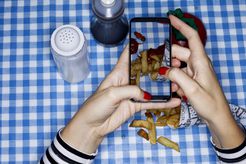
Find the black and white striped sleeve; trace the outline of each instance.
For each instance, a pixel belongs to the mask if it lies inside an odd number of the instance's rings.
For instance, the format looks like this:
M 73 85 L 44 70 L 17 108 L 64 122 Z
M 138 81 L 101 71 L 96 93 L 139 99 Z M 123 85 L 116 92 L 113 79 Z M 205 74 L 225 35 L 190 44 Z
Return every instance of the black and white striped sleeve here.
M 51 144 L 47 149 L 45 153 L 41 159 L 40 160 L 40 164 L 44 164 L 42 163 L 48 164 L 63 163 L 86 164 L 92 163 L 97 153 L 98 152 L 91 154 L 85 154 L 68 145 L 68 144 L 64 142 L 60 135 L 60 134 L 61 129 L 57 134 L 55 138 Z
M 213 146 L 218 158 L 219 159 L 221 163 L 230 163 L 241 164 L 245 164 L 246 162 L 246 137 L 244 140 L 242 144 L 235 148 L 231 149 L 223 149 L 216 147 L 216 146 L 213 142 L 211 136 L 210 140 Z M 246 135 L 246 131 L 245 128 L 241 125 L 240 125 L 244 131 Z

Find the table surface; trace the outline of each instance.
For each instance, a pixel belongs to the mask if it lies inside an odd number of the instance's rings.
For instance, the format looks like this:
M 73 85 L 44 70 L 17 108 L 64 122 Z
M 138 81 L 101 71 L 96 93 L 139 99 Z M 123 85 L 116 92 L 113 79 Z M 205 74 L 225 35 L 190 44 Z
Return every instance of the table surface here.
M 40 158 L 58 130 L 66 124 L 86 98 L 94 92 L 102 80 L 112 69 L 119 57 L 124 45 L 112 48 L 106 48 L 99 45 L 93 40 L 89 27 L 92 14 L 90 9 L 89 0 L 45 1 L 38 2 L 29 0 L 11 1 L 6 0 L 0 2 L 0 109 L 0 163 L 35 163 Z M 208 37 L 206 45 L 206 50 L 213 63 L 215 71 L 222 86 L 228 101 L 239 106 L 246 107 L 246 15 L 246 0 L 212 1 L 197 1 L 193 0 L 183 1 L 167 1 L 127 0 L 125 12 L 128 19 L 137 16 L 164 16 L 168 10 L 180 7 L 185 11 L 193 14 L 202 19 L 206 28 Z M 109 134 L 104 140 L 100 147 L 94 163 L 216 163 L 217 159 L 209 141 L 210 133 L 205 125 L 175 130 L 168 128 L 157 128 L 158 135 L 163 135 L 179 143 L 181 150 L 180 154 L 159 144 L 151 145 L 136 135 L 137 129 L 127 127 L 134 118 L 144 118 L 141 114 L 137 113 L 113 133 Z M 86 80 L 77 84 L 70 84 L 63 81 L 56 69 L 50 50 L 50 37 L 55 28 L 64 24 L 74 24 L 82 29 L 88 41 L 91 72 Z M 124 44 L 128 43 L 127 39 Z

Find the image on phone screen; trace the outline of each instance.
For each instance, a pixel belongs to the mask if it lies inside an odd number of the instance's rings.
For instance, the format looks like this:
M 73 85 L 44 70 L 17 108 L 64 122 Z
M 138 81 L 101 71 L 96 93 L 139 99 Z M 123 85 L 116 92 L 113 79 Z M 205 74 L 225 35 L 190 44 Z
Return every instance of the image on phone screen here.
M 171 67 L 171 41 L 170 43 L 171 29 L 170 22 L 168 18 L 133 18 L 130 22 L 130 47 L 129 45 L 130 57 L 130 75 L 129 79 L 130 85 L 137 85 L 145 91 L 149 92 L 152 96 L 152 101 L 168 101 L 171 97 L 171 81 L 165 78 L 159 74 L 159 69 L 162 67 L 167 68 Z

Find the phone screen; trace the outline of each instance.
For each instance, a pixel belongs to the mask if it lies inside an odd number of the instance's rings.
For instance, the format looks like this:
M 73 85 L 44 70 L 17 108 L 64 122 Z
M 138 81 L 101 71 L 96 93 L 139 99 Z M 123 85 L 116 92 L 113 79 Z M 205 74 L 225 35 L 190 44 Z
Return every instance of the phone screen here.
M 137 85 L 145 91 L 149 92 L 152 96 L 152 101 L 168 101 L 171 97 L 171 81 L 165 78 L 159 74 L 159 69 L 162 67 L 167 68 L 171 67 L 171 27 L 170 22 L 168 18 L 133 18 L 130 22 L 130 47 L 129 45 L 130 58 L 129 81 L 130 85 Z

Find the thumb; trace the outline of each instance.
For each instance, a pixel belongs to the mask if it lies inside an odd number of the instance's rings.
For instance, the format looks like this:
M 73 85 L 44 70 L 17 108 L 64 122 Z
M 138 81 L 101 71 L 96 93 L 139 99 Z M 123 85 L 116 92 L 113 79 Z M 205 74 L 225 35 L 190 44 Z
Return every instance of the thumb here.
M 144 91 L 137 86 L 131 85 L 125 85 L 127 86 L 112 87 L 108 88 L 108 92 L 107 93 L 110 98 L 113 102 L 114 103 L 116 103 L 122 100 L 127 99 L 133 99 L 142 101 L 151 100 L 151 96 L 148 92 Z
M 190 98 L 195 96 L 196 95 L 200 95 L 202 89 L 199 84 L 195 81 L 193 79 L 180 69 L 178 68 L 172 68 L 168 70 L 166 76 L 172 81 L 178 84 L 184 92 L 186 96 L 190 99 Z

